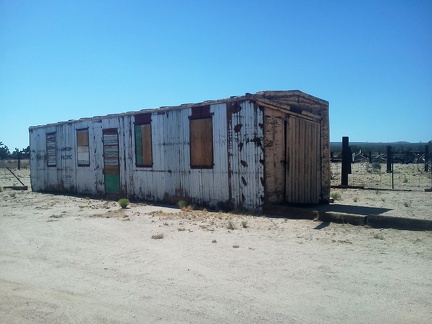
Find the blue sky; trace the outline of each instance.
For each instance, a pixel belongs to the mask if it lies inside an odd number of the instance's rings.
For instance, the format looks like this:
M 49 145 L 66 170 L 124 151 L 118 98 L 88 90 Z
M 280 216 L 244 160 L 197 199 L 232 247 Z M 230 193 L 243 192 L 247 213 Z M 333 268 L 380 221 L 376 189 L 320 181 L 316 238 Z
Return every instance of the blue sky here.
M 385 142 L 392 141 L 426 142 L 432 139 L 432 0 L 397 1 L 314 1 L 242 0 L 114 1 L 72 1 L 0 0 L 0 140 L 11 150 L 28 146 L 28 127 L 73 119 L 222 98 L 265 90 L 299 90 L 329 101 L 331 141 L 340 141 L 342 136 L 349 136 L 351 141 Z

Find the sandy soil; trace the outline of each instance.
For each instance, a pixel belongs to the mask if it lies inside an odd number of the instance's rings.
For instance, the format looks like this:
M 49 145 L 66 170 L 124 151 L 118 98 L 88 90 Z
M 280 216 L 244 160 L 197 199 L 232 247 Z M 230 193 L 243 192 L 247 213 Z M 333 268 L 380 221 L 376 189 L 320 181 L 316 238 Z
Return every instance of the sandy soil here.
M 361 185 L 368 189 L 345 189 L 331 188 L 331 196 L 336 198 L 334 202 L 324 209 L 341 212 L 366 215 L 371 214 L 432 220 L 432 192 L 425 192 L 424 189 L 431 188 L 432 184 L 429 173 L 421 172 L 423 165 L 405 164 L 395 164 L 394 167 L 395 172 L 394 176 L 395 190 L 391 190 L 391 175 L 384 172 L 375 172 L 369 173 L 364 170 L 364 164 L 359 163 L 352 166 L 352 173 L 349 177 L 349 185 L 357 186 Z M 341 168 L 340 164 L 334 163 L 332 166 L 332 185 L 340 185 Z M 385 171 L 385 164 L 381 167 Z
M 432 323 L 432 249 L 432 232 L 414 232 L 297 220 L 291 220 L 201 211 L 188 211 L 142 204 L 132 204 L 124 211 L 116 202 L 66 196 L 4 190 L 0 195 L 0 317 L 4 323 L 139 323 L 147 322 L 170 323 L 295 323 L 299 322 Z M 5 186 L 6 176 L 3 172 L 0 185 Z M 358 195 L 360 202 L 365 198 L 362 190 Z M 231 220 L 236 229 L 226 228 Z

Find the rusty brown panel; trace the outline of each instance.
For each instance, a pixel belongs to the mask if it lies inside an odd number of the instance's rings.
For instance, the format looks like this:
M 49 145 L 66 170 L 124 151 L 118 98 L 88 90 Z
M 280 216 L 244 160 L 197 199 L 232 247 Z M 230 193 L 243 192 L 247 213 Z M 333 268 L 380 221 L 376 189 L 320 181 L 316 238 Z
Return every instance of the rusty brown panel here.
M 139 125 L 146 124 L 150 124 L 151 122 L 151 113 L 145 113 L 141 114 L 136 114 L 134 117 L 135 121 L 134 124 Z
M 329 109 L 327 104 L 327 107 L 321 109 L 321 125 L 320 129 L 321 145 L 321 172 L 322 176 L 321 193 L 321 198 L 323 202 L 328 202 L 330 198 L 330 184 L 331 180 L 330 161 L 330 156 L 329 119 Z
M 191 167 L 213 167 L 213 143 L 212 122 L 212 118 L 206 118 L 204 119 L 196 119 L 190 120 L 190 139 L 191 163 Z
M 188 118 L 191 119 L 196 119 L 211 118 L 212 114 L 210 111 L 210 105 L 207 105 L 203 106 L 191 107 L 191 116 Z
M 143 165 L 150 166 L 153 164 L 152 153 L 152 145 L 151 128 L 151 124 L 141 125 L 142 143 L 143 161 Z
M 320 124 L 295 117 L 289 115 L 287 124 L 286 147 L 287 152 L 286 185 L 286 198 L 288 203 L 313 204 L 319 203 L 321 186 L 321 171 L 319 167 L 319 157 L 321 152 L 319 144 L 320 142 Z
M 268 108 L 265 108 L 264 113 L 264 141 L 263 145 L 265 158 L 263 162 L 264 164 L 265 201 L 271 203 L 281 203 L 284 201 L 285 191 L 285 140 L 284 136 L 285 130 L 285 114 L 279 111 Z
M 117 165 L 105 165 L 104 169 L 104 173 L 107 174 L 114 174 L 118 175 L 119 173 L 119 166 Z
M 77 145 L 80 146 L 88 146 L 89 144 L 89 134 L 88 129 L 81 129 L 77 130 Z

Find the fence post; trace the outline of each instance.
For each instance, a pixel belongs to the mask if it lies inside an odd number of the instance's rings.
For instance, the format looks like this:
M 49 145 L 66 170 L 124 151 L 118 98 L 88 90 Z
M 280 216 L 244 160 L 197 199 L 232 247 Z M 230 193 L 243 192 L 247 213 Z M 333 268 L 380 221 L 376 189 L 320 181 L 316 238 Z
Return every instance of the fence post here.
M 344 186 L 348 186 L 348 174 L 351 173 L 351 162 L 352 158 L 351 151 L 349 145 L 349 137 L 342 137 L 342 164 L 341 185 Z
M 425 145 L 425 154 L 424 171 L 427 172 L 428 172 L 428 165 L 430 156 L 429 155 L 429 145 Z
M 387 146 L 387 173 L 391 173 L 392 175 L 391 181 L 392 183 L 392 189 L 394 189 L 394 178 L 393 165 L 392 152 L 392 148 L 391 146 Z
M 17 152 L 17 169 L 20 170 L 21 164 L 21 153 L 19 152 Z

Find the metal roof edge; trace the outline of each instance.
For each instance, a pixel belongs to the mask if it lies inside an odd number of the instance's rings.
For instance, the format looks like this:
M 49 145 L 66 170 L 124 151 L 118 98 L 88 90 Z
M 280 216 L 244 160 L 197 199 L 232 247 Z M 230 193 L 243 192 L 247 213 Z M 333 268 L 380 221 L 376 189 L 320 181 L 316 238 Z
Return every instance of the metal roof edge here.
M 263 98 L 271 100 L 273 98 L 281 98 L 289 96 L 298 96 L 306 98 L 328 106 L 328 101 L 318 98 L 298 90 L 266 90 L 256 92 L 255 94 L 247 93 L 241 96 L 232 96 L 228 98 L 213 100 L 208 100 L 196 103 L 188 103 L 175 106 L 162 106 L 158 108 L 145 108 L 140 110 L 114 114 L 110 114 L 102 116 L 86 117 L 71 120 L 52 123 L 41 125 L 30 126 L 29 131 L 34 129 L 48 127 L 52 127 L 66 124 L 83 122 L 92 120 L 94 121 L 111 118 L 116 118 L 145 113 L 153 113 L 184 109 L 205 105 L 211 105 L 242 100 L 256 100 Z

